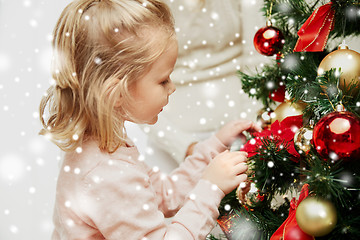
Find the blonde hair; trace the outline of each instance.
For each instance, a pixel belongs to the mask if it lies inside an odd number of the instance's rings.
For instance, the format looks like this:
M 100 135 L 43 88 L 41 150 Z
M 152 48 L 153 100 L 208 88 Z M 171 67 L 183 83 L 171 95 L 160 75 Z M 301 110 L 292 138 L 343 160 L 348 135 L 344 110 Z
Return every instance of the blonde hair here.
M 131 117 L 126 109 L 131 99 L 128 89 L 140 77 L 146 72 L 154 61 L 159 57 L 166 46 L 168 38 L 174 37 L 174 25 L 172 16 L 167 6 L 160 1 L 154 0 L 76 0 L 69 4 L 63 11 L 55 27 L 53 34 L 53 43 L 54 54 L 52 76 L 56 84 L 50 87 L 40 103 L 40 118 L 44 128 L 39 133 L 47 136 L 64 151 L 74 151 L 88 137 L 98 139 L 100 149 L 113 153 L 117 148 L 125 143 L 126 135 L 124 127 L 124 121 Z M 160 31 L 162 38 L 158 39 Z

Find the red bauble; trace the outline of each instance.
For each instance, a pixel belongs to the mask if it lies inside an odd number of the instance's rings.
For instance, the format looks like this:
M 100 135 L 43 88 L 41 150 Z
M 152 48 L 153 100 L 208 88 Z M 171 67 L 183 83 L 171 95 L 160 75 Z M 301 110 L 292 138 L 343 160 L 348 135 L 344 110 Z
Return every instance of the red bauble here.
M 344 161 L 355 160 L 360 160 L 360 119 L 353 114 L 349 112 L 343 111 L 337 111 L 328 114 L 321 118 L 314 128 L 313 135 L 313 142 L 316 149 L 319 154 L 325 159 L 329 159 L 334 160 L 343 159 Z
M 258 30 L 255 35 L 253 40 L 255 48 L 258 52 L 264 55 L 269 56 L 276 54 L 282 49 L 285 42 L 284 37 L 281 31 L 278 29 L 269 25 Z
M 278 88 L 273 91 L 269 93 L 269 98 L 277 102 L 284 102 L 285 98 L 285 92 L 286 90 L 285 85 L 281 85 L 283 86 L 279 86 Z
M 314 237 L 310 235 L 307 234 L 301 230 L 297 224 L 296 225 L 294 224 L 284 229 L 284 239 L 282 240 L 314 240 Z

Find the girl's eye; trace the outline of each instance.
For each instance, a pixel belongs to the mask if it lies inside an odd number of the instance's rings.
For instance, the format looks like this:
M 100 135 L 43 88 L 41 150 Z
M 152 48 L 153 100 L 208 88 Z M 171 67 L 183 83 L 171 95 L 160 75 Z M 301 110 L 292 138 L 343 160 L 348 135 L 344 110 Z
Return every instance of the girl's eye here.
M 163 81 L 159 84 L 163 85 L 165 85 L 170 81 L 168 79 Z

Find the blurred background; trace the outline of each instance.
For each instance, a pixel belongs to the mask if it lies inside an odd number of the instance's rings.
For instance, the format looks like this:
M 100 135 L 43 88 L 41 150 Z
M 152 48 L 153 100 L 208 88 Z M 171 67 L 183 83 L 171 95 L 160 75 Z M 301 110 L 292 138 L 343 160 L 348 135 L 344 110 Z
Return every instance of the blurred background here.
M 52 231 L 52 213 L 58 164 L 60 157 L 60 151 L 43 137 L 39 136 L 40 124 L 38 114 L 38 105 L 43 94 L 49 86 L 51 79 L 50 71 L 51 49 L 51 33 L 60 12 L 69 1 L 65 0 L 57 1 L 23 0 L 0 0 L 0 136 L 0 236 L 0 240 L 35 239 L 49 239 Z

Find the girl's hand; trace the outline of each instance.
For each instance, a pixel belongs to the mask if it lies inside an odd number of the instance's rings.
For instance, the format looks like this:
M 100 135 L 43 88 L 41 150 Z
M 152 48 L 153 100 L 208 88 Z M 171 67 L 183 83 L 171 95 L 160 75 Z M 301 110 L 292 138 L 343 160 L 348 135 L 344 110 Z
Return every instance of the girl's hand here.
M 199 142 L 192 142 L 188 147 L 185 154 L 185 158 L 188 156 L 193 154 L 193 152 L 195 145 Z
M 254 132 L 255 131 L 262 131 L 261 127 L 257 125 L 251 121 L 247 120 L 235 120 L 228 123 L 219 130 L 216 134 L 216 136 L 224 145 L 229 146 L 238 138 L 244 137 L 245 136 L 241 133 L 244 131 Z
M 247 174 L 244 174 L 248 168 L 246 164 L 247 157 L 247 153 L 242 151 L 230 152 L 226 150 L 215 157 L 205 169 L 202 178 L 203 179 L 207 180 L 216 185 L 226 194 L 230 193 L 234 189 L 239 186 L 240 183 L 247 180 Z

